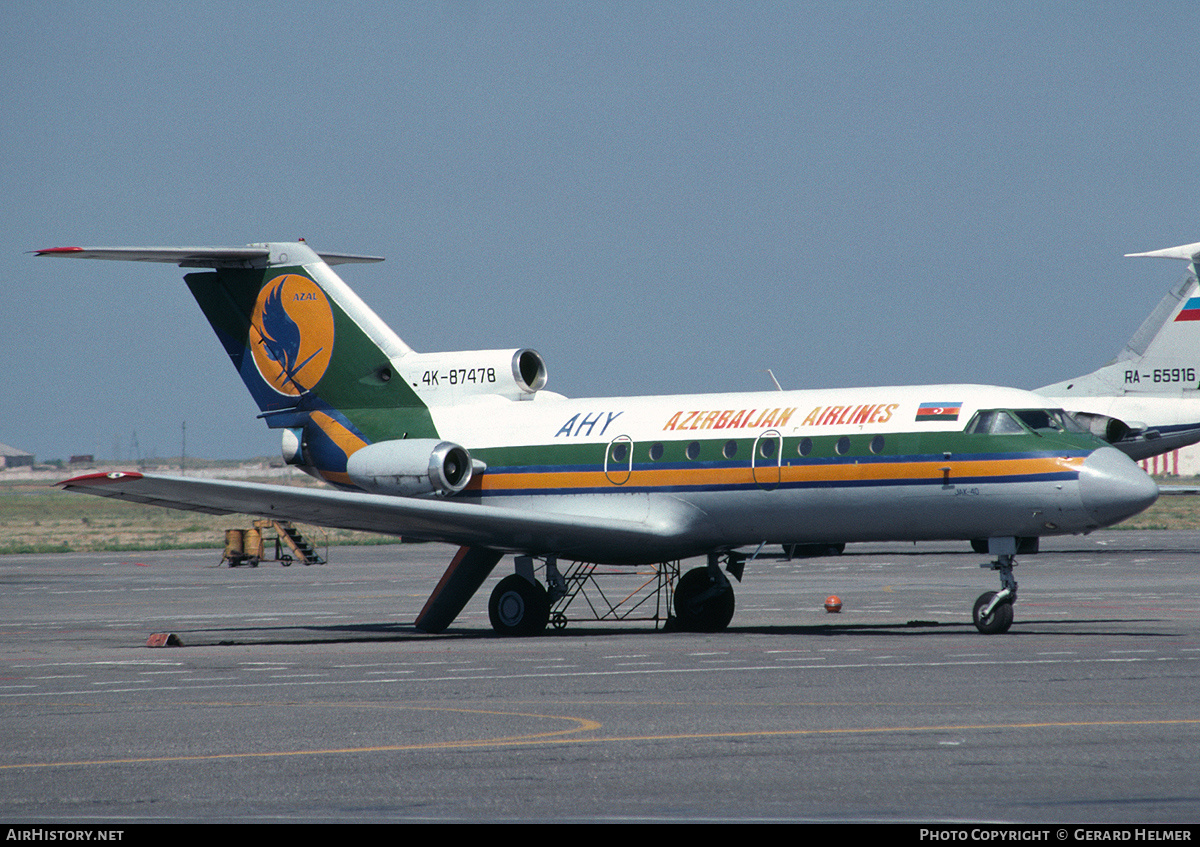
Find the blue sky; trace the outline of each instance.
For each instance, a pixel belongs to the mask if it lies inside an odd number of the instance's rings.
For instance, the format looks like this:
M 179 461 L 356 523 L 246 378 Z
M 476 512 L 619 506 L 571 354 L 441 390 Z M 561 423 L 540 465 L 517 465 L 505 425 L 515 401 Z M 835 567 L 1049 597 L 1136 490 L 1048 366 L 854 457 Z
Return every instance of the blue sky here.
M 0 440 L 50 459 L 85 452 L 129 459 L 135 432 L 142 454 L 177 455 L 185 420 L 190 456 L 242 457 L 277 453 L 278 435 L 267 430 L 173 266 L 35 259 L 26 251 L 52 246 L 237 244 L 304 237 L 318 249 L 386 255 L 384 264 L 341 267 L 341 275 L 418 351 L 534 346 L 549 362 L 549 388 L 571 396 L 769 389 L 768 367 L 786 388 L 960 381 L 1034 387 L 1090 371 L 1109 360 L 1184 270 L 1178 263 L 1122 259 L 1122 254 L 1200 240 L 1195 117 L 1200 87 L 1187 37 L 1200 23 L 1196 3 L 434 3 L 242 3 L 8 4 L 1 55 L 0 265 L 6 302 L 0 335 Z

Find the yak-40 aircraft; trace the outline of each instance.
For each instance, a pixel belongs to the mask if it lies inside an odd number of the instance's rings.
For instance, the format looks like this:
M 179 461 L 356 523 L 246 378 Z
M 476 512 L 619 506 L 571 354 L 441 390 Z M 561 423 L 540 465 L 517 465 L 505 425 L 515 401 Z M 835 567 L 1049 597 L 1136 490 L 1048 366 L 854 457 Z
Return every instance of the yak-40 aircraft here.
M 722 568 L 740 581 L 751 548 L 859 541 L 986 538 L 1002 588 L 979 596 L 972 615 L 981 633 L 1004 632 L 1012 622 L 1017 586 L 1013 576 L 1017 538 L 1091 532 L 1142 511 L 1158 497 L 1157 486 L 1134 462 L 1035 393 L 973 384 L 612 398 L 570 399 L 545 391 L 547 365 L 532 348 L 419 353 L 408 347 L 329 267 L 377 258 L 323 253 L 299 241 L 230 248 L 54 248 L 37 252 L 43 256 L 164 262 L 208 270 L 185 275 L 187 283 L 270 426 L 282 431 L 284 458 L 334 487 L 326 490 L 130 473 L 89 474 L 60 483 L 65 489 L 207 513 L 245 513 L 451 543 L 461 546 L 415 622 L 419 630 L 445 630 L 504 556 L 515 553 L 518 572 L 499 581 L 489 602 L 490 620 L 500 634 L 530 634 L 545 630 L 552 598 L 562 588 L 558 560 L 640 566 L 706 555 L 708 564 L 687 571 L 674 587 L 675 622 L 683 629 L 713 631 L 727 627 L 734 610 L 733 589 Z M 533 575 L 537 560 L 550 592 Z

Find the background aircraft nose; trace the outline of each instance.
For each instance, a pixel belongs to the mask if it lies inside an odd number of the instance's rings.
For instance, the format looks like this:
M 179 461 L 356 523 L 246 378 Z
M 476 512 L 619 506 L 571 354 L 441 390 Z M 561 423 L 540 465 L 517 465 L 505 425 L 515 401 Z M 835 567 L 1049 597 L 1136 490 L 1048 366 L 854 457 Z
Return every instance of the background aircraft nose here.
M 1102 526 L 1108 526 L 1142 511 L 1154 503 L 1159 495 L 1158 486 L 1139 466 L 1123 453 L 1113 447 L 1103 447 L 1090 454 L 1084 461 L 1079 478 L 1081 500 L 1087 512 Z

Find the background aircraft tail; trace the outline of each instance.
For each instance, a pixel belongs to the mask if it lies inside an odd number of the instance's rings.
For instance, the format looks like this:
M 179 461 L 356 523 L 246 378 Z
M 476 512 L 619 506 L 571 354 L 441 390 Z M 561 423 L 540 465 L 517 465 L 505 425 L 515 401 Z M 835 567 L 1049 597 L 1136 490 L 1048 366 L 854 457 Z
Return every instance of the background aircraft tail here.
M 1039 393 L 1053 397 L 1116 395 L 1177 396 L 1183 392 L 1200 390 L 1200 284 L 1197 279 L 1196 261 L 1200 258 L 1200 243 L 1165 250 L 1127 255 L 1135 257 L 1162 257 L 1186 259 L 1189 263 L 1188 274 L 1167 293 L 1111 363 L 1089 374 L 1038 389 Z
M 1089 374 L 1036 390 L 1074 414 L 1077 419 L 1137 461 L 1200 442 L 1200 418 L 1195 401 L 1200 398 L 1200 284 L 1197 280 L 1196 262 L 1200 255 L 1200 243 L 1157 251 L 1130 255 L 1184 259 L 1190 263 L 1185 278 L 1167 293 L 1119 353 L 1115 361 Z

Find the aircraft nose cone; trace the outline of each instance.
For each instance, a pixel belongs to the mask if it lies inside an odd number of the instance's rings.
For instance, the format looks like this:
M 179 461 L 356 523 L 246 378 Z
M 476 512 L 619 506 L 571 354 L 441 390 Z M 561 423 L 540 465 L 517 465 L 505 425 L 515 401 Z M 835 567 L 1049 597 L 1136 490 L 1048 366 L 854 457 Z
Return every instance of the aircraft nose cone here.
M 1108 526 L 1143 511 L 1155 502 L 1159 495 L 1157 484 L 1134 462 L 1122 452 L 1112 447 L 1103 447 L 1093 452 L 1085 460 L 1079 475 L 1080 494 L 1085 510 L 1102 526 Z

